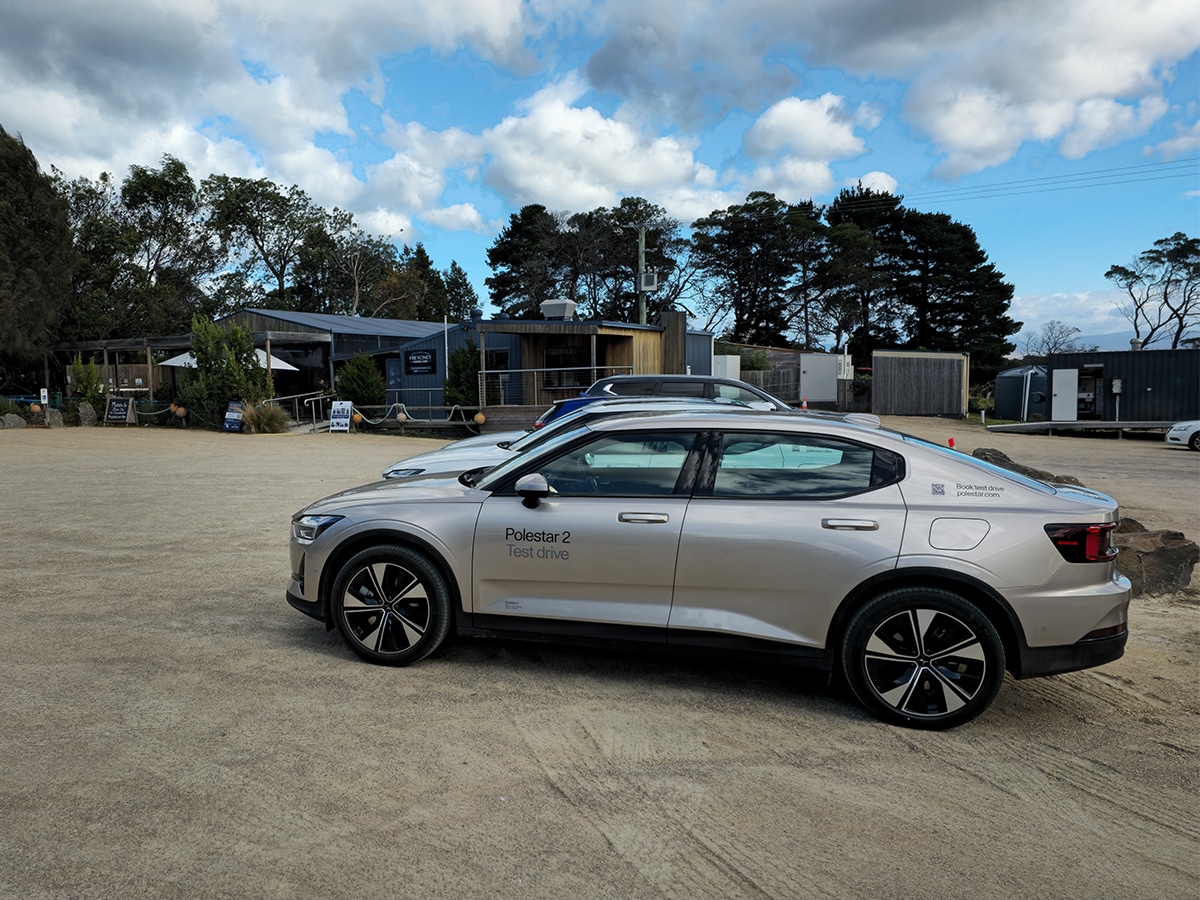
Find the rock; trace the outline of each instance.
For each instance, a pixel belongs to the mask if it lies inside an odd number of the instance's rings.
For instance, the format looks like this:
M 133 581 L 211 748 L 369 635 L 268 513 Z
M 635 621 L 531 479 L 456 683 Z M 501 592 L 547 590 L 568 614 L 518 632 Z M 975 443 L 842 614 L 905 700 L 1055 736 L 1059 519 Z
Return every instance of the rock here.
M 90 403 L 86 400 L 79 403 L 78 410 L 79 424 L 82 426 L 95 426 L 98 420 L 96 412 Z
M 1083 483 L 1073 476 L 1065 475 L 1056 475 L 1049 472 L 1022 465 L 1014 461 L 1001 451 L 989 448 L 978 448 L 971 454 L 974 457 L 1033 479 L 1051 483 L 1068 484 L 1083 487 Z
M 9 413 L 3 416 L 3 423 L 0 427 L 7 428 L 22 428 L 26 427 L 26 421 L 20 415 Z
M 1131 581 L 1133 596 L 1166 594 L 1185 589 L 1189 585 L 1193 569 L 1200 560 L 1200 546 L 1184 537 L 1179 531 L 1165 531 L 1115 532 L 1113 543 L 1118 549 L 1116 568 Z
M 45 426 L 48 428 L 60 428 L 64 426 L 63 416 L 61 410 L 53 408 L 46 411 L 45 420 Z
M 1114 534 L 1137 533 L 1143 533 L 1148 530 L 1141 522 L 1131 517 L 1123 517 L 1114 532 Z

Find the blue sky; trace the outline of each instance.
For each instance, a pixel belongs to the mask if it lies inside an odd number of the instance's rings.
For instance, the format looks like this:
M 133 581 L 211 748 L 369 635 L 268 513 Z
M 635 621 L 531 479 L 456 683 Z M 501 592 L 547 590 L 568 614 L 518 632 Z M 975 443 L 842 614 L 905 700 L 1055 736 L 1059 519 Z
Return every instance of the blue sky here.
M 0 125 L 22 137 L 44 167 L 93 178 L 105 171 L 123 178 L 131 164 L 156 166 L 165 152 L 182 159 L 198 179 L 215 172 L 300 185 L 319 203 L 351 210 L 367 230 L 411 244 L 421 241 L 441 269 L 457 260 L 486 301 L 486 251 L 511 214 L 532 201 L 567 213 L 614 205 L 624 196 L 644 196 L 684 223 L 765 189 L 784 199 L 825 201 L 856 181 L 904 195 L 907 206 L 949 214 L 974 228 L 984 249 L 1016 289 L 1012 313 L 1030 329 L 1057 318 L 1089 335 L 1126 331 L 1103 273 L 1177 231 L 1200 235 L 1200 19 L 1191 0 L 1021 0 L 893 2 L 889 0 L 699 0 L 682 5 L 674 0 L 419 0 L 415 2 L 279 0 L 116 0 L 100 5 L 81 0 L 0 1 Z

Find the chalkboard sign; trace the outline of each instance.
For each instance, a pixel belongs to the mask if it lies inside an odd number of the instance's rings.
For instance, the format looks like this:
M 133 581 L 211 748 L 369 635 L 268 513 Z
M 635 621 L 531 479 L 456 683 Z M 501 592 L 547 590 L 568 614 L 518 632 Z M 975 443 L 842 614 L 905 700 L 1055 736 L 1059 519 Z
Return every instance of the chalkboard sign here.
M 107 401 L 104 420 L 105 424 L 136 424 L 136 413 L 133 398 L 129 397 L 110 396 Z
M 239 401 L 231 401 L 228 405 L 223 424 L 222 430 L 228 432 L 237 433 L 241 432 L 243 416 L 245 406 L 243 402 Z
M 436 351 L 432 349 L 424 349 L 422 350 L 408 350 L 405 355 L 405 370 L 407 375 L 427 375 L 436 374 Z

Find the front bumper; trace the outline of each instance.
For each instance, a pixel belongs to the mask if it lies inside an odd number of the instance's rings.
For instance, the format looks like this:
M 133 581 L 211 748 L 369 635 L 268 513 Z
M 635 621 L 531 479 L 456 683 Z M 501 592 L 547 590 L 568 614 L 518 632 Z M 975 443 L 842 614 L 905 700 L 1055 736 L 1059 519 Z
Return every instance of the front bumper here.
M 286 599 L 289 605 L 295 609 L 311 617 L 320 621 L 324 621 L 324 616 L 319 602 L 312 602 L 305 600 L 290 590 L 286 592 Z

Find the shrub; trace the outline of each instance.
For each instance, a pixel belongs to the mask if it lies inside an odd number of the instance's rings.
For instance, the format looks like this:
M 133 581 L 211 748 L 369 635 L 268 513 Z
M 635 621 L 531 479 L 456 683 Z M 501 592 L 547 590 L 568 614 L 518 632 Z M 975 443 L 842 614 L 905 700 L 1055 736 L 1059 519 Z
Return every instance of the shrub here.
M 291 422 L 290 417 L 284 409 L 275 404 L 266 402 L 262 402 L 247 405 L 243 411 L 243 428 L 253 434 L 269 434 L 286 433 L 289 429 Z
M 336 382 L 336 390 L 340 399 L 350 401 L 356 406 L 382 406 L 386 401 L 386 382 L 371 357 L 359 352 L 338 371 Z
M 452 353 L 449 359 L 444 389 L 444 404 L 448 407 L 459 406 L 474 407 L 479 405 L 478 379 L 480 368 L 479 351 L 474 342 L 468 339 L 465 345 Z
M 744 351 L 741 355 L 741 369 L 744 371 L 771 371 L 773 367 L 766 352 L 762 350 L 756 350 L 754 351 Z
M 0 417 L 9 414 L 23 415 L 21 408 L 16 402 L 7 397 L 0 396 Z
M 94 360 L 89 359 L 87 363 L 83 362 L 81 354 L 77 353 L 71 365 L 74 393 L 79 401 L 87 401 L 99 415 L 103 415 L 104 403 L 104 387 L 101 373 Z
M 179 393 L 179 399 L 194 420 L 212 427 L 220 427 L 229 402 L 242 401 L 249 406 L 262 401 L 271 394 L 266 373 L 256 355 L 249 329 L 232 323 L 226 329 L 196 316 L 193 320 L 191 349 L 196 361 L 195 370 L 187 370 L 186 381 Z

